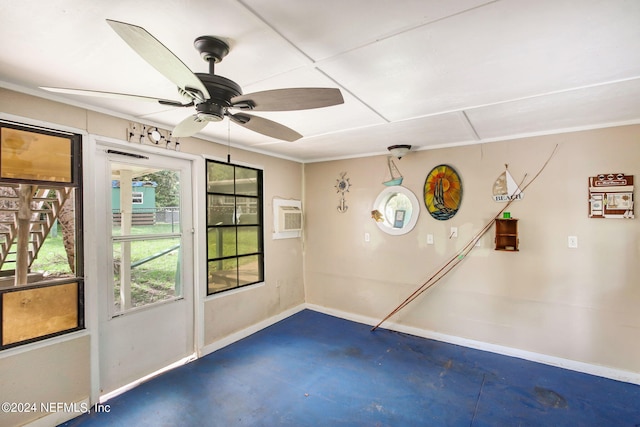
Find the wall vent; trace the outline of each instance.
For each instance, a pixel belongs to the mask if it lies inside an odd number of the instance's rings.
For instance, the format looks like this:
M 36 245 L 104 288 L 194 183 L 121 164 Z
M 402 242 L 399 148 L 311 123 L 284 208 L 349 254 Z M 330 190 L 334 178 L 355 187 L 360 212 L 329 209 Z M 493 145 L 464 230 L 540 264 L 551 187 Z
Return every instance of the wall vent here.
M 302 211 L 299 207 L 291 206 L 279 206 L 278 227 L 277 232 L 301 231 L 302 227 Z

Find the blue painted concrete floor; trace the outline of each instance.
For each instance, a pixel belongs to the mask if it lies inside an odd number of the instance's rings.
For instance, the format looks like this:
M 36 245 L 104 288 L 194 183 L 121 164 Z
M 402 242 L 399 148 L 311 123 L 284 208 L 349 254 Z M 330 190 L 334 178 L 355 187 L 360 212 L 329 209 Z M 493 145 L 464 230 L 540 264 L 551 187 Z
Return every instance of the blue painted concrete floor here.
M 85 414 L 62 425 L 66 426 L 402 426 L 640 426 L 640 386 L 611 380 L 381 329 L 370 333 L 370 326 L 348 321 L 309 310 L 305 310 L 240 341 L 184 366 L 174 369 L 108 401 L 110 412 Z

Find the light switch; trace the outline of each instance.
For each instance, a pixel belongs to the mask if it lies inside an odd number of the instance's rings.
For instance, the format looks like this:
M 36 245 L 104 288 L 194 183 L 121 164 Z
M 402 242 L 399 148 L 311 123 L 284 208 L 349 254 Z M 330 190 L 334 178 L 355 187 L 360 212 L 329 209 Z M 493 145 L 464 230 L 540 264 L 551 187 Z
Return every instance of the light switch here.
M 431 245 L 434 244 L 434 238 L 433 234 L 427 234 L 427 244 Z
M 578 240 L 577 236 L 568 236 L 568 247 L 571 248 L 577 248 L 578 246 Z

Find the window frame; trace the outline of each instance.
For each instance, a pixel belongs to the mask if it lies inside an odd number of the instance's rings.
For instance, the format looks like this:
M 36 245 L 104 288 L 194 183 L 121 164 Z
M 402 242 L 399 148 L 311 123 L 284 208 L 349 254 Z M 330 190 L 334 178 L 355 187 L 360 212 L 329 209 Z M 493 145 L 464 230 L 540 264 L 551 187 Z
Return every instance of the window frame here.
M 264 193 L 263 189 L 264 177 L 264 172 L 262 168 L 207 158 L 205 158 L 205 203 L 206 209 L 205 222 L 206 226 L 205 237 L 207 243 L 205 252 L 206 262 L 206 296 L 222 295 L 226 292 L 234 291 L 264 282 L 265 267 L 264 234 Z M 233 259 L 237 260 L 250 256 L 256 256 L 258 260 L 258 279 L 247 283 L 240 284 L 240 264 L 236 262 L 236 269 L 235 286 L 211 292 L 209 285 L 210 269 L 210 262 L 223 261 Z M 225 204 L 232 198 L 234 205 L 234 218 L 237 198 L 246 199 L 255 199 L 257 203 L 256 223 L 248 224 L 242 224 L 233 219 L 233 224 L 216 224 L 210 225 L 210 218 L 209 199 L 210 195 L 224 198 Z M 213 229 L 230 229 L 235 230 L 235 254 L 231 255 L 215 257 L 209 257 L 209 231 Z M 209 169 L 211 164 L 216 164 L 233 167 L 233 192 L 210 191 Z M 238 191 L 237 184 L 238 180 L 237 175 L 237 169 L 244 169 L 256 172 L 257 180 L 257 195 L 248 195 Z M 257 227 L 257 251 L 248 253 L 240 252 L 238 248 L 239 244 L 237 236 L 241 228 Z
M 138 192 L 132 191 L 132 204 L 135 205 L 143 205 L 144 203 L 144 192 Z
M 75 232 L 74 275 L 69 277 L 48 279 L 27 283 L 23 285 L 0 288 L 0 351 L 18 347 L 79 331 L 86 329 L 85 298 L 84 255 L 83 192 L 83 165 L 82 148 L 83 138 L 82 134 L 40 126 L 0 119 L 0 129 L 5 128 L 51 136 L 69 139 L 71 147 L 70 151 L 71 159 L 70 163 L 71 171 L 71 182 L 60 182 L 44 180 L 11 178 L 0 178 L 0 187 L 4 184 L 27 184 L 61 188 L 72 187 L 75 191 L 74 198 L 75 203 L 74 210 Z M 14 292 L 34 290 L 64 285 L 73 283 L 77 284 L 77 323 L 75 327 L 7 344 L 3 344 L 3 295 Z M 3 270 L 0 275 L 5 277 L 17 274 L 15 270 Z

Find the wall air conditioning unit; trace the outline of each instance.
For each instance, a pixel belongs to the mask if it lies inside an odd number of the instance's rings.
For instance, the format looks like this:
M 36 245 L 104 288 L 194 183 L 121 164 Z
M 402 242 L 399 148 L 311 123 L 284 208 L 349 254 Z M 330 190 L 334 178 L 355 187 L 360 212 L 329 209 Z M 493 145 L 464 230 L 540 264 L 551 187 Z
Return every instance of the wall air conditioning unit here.
M 273 239 L 277 239 L 296 238 L 301 237 L 303 225 L 303 213 L 300 199 L 299 200 L 273 199 L 273 214 L 274 226 Z
M 299 231 L 302 230 L 302 211 L 300 208 L 293 206 L 280 206 L 279 209 L 278 223 L 278 227 L 277 232 Z

